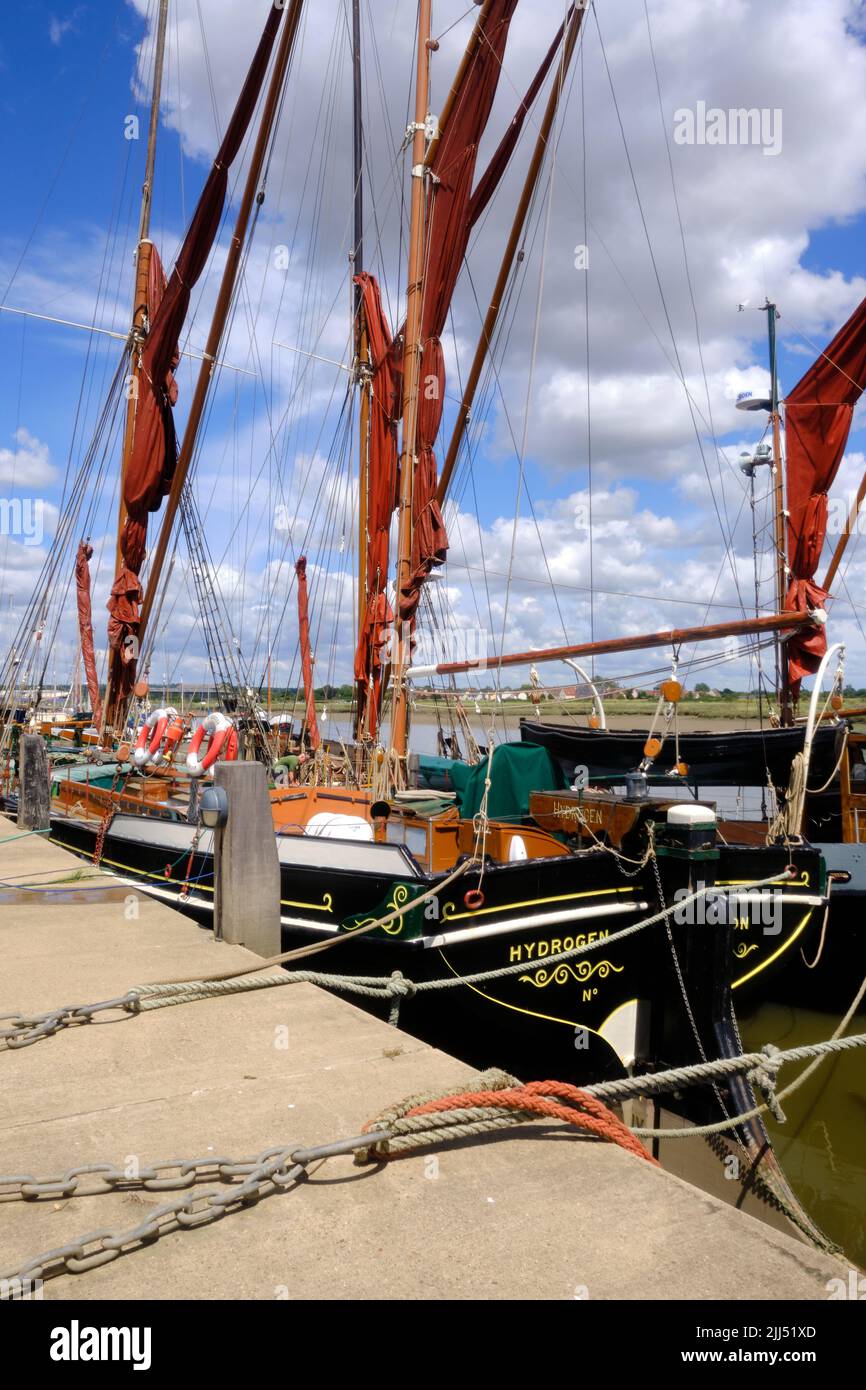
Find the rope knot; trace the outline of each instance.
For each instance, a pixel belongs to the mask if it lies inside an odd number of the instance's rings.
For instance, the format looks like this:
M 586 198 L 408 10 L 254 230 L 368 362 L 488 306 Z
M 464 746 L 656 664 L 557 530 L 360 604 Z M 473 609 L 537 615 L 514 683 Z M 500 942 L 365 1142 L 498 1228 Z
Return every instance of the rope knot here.
M 774 1044 L 768 1043 L 760 1050 L 765 1060 L 756 1065 L 747 1075 L 748 1081 L 762 1092 L 766 1103 L 774 1118 L 780 1124 L 786 1123 L 786 1116 L 776 1096 L 778 1074 L 783 1060 L 781 1050 Z
M 401 971 L 394 971 L 389 978 L 386 991 L 390 996 L 402 999 L 414 996 L 417 992 L 417 988 L 414 982 L 405 978 Z
M 394 971 L 389 978 L 385 990 L 386 995 L 392 999 L 392 1004 L 389 1016 L 389 1024 L 395 1027 L 399 1026 L 399 1017 L 402 1000 L 414 996 L 418 990 L 414 982 L 405 978 L 400 971 Z

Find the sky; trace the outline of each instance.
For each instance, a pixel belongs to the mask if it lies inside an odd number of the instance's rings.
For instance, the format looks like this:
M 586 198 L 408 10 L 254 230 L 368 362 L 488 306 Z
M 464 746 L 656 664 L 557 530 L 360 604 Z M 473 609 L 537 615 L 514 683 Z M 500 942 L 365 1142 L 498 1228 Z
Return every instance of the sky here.
M 421 616 L 419 659 L 447 660 L 752 616 L 756 603 L 750 487 L 738 460 L 761 441 L 767 418 L 735 410 L 738 392 L 767 388 L 767 297 L 779 306 L 779 372 L 783 396 L 866 294 L 866 5 L 851 0 L 598 0 L 565 83 L 554 145 L 533 203 L 517 273 L 446 512 L 452 547 Z M 255 684 L 270 664 L 274 685 L 298 680 L 293 560 L 309 555 L 317 683 L 351 679 L 357 515 L 355 401 L 347 389 L 350 315 L 351 95 L 347 0 L 307 4 L 269 166 L 267 186 L 194 470 L 194 490 L 232 634 Z M 21 0 L 0 12 L 0 305 L 124 333 L 128 327 L 153 49 L 156 0 Z M 120 340 L 0 310 L 0 645 L 10 644 L 43 565 L 122 352 Z M 268 0 L 171 0 L 151 235 L 170 268 L 267 14 Z M 380 279 L 392 329 L 403 319 L 409 158 L 401 146 L 409 117 L 415 16 L 412 0 L 363 0 L 366 264 Z M 502 186 L 472 237 L 444 342 L 448 374 L 442 456 L 537 131 L 541 105 L 534 108 Z M 159 624 L 151 678 L 200 682 L 208 672 L 204 629 L 181 540 Z M 563 16 L 563 0 L 520 0 L 478 168 L 498 141 Z M 104 661 L 104 606 L 112 576 L 119 439 L 101 438 L 81 519 L 92 545 L 97 655 Z M 861 604 L 866 554 L 853 539 L 830 608 L 830 640 L 846 642 L 848 680 L 866 686 Z M 475 16 L 463 0 L 433 0 L 432 111 L 440 110 Z M 51 583 L 59 623 L 47 675 L 66 685 L 75 659 L 76 633 L 68 568 Z M 226 225 L 194 298 L 184 349 L 201 352 L 225 257 Z M 836 526 L 866 467 L 865 415 L 859 409 L 831 500 Z M 728 660 L 700 673 L 682 652 L 686 682 L 745 688 L 756 676 L 741 647 L 713 645 Z M 773 609 L 767 469 L 756 476 L 759 608 Z M 669 661 L 667 652 L 598 660 L 602 676 L 637 678 Z M 178 371 L 181 432 L 200 362 L 187 355 Z M 743 133 L 726 114 L 743 107 L 763 112 L 763 122 Z M 232 173 L 231 225 L 249 147 Z M 552 686 L 574 679 L 563 665 L 541 670 Z M 837 537 L 827 536 L 822 575 Z

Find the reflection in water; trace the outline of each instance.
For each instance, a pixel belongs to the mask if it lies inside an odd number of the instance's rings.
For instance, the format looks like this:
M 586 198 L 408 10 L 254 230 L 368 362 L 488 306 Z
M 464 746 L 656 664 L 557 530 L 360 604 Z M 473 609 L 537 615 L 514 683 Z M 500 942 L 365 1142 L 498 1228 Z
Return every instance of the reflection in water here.
M 866 1058 L 860 1048 L 827 1058 L 798 1091 L 781 1103 L 788 1120 L 780 1126 L 769 1115 L 764 1118 L 780 1163 L 792 1187 L 813 1219 L 858 1265 L 866 1265 Z M 745 1050 L 756 1050 L 771 1040 L 781 1049 L 829 1039 L 840 1019 L 823 1012 L 762 1002 L 749 1013 L 738 1017 Z M 806 1062 L 798 1068 L 783 1068 L 780 1090 L 806 1069 Z M 847 1031 L 852 1034 L 866 1031 L 866 1012 L 855 1016 Z

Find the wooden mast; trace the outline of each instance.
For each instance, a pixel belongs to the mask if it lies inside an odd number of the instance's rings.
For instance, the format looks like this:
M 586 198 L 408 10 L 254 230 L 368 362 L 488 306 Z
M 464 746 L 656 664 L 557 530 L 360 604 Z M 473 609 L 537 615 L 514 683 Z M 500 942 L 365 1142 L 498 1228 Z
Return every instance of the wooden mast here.
M 584 9 L 579 5 L 572 15 L 565 37 L 563 50 L 534 149 L 497 278 L 465 386 L 458 414 L 438 484 L 437 501 L 442 507 L 450 484 L 460 447 L 470 415 L 482 369 L 488 353 L 508 282 L 553 126 L 565 77 L 583 21 Z
M 404 390 L 400 484 L 396 610 L 392 659 L 393 702 L 391 728 L 391 747 L 399 762 L 395 775 L 405 784 L 408 731 L 408 690 L 406 681 L 412 625 L 400 617 L 401 592 L 411 579 L 413 483 L 415 471 L 420 370 L 424 248 L 425 244 L 425 130 L 429 99 L 431 0 L 419 0 L 418 15 L 416 93 L 412 148 L 412 186 L 407 289 L 407 308 L 403 363 Z
M 360 392 L 359 417 L 359 520 L 358 543 L 358 637 L 359 641 L 369 599 L 367 576 L 368 550 L 369 441 L 370 403 L 369 345 L 361 285 L 355 284 L 353 288 L 353 317 L 355 340 L 356 382 Z M 354 277 L 364 270 L 363 237 L 363 140 L 361 54 L 360 0 L 352 1 L 354 207 L 352 267 Z M 358 740 L 367 733 L 375 737 L 376 729 L 361 728 L 361 706 L 356 712 L 355 735 Z
M 126 519 L 124 488 L 126 473 L 133 445 L 141 363 L 141 350 L 147 330 L 147 298 L 152 246 L 149 236 L 156 149 L 169 0 L 160 0 L 155 43 L 153 76 L 145 173 L 142 191 L 136 258 L 136 270 L 131 333 L 131 349 L 126 418 L 121 460 L 115 573 L 122 566 L 121 535 Z
M 159 538 L 151 559 L 147 591 L 143 600 L 139 624 L 139 642 L 142 646 L 158 588 L 183 488 L 192 460 L 218 351 L 230 309 L 252 207 L 257 195 L 260 177 L 277 112 L 304 0 L 290 0 L 264 105 L 262 117 L 232 238 L 229 246 L 212 322 L 162 522 Z
M 444 104 L 439 114 L 437 128 L 426 149 L 425 166 L 430 167 L 436 154 L 442 137 L 452 113 L 457 94 L 460 90 L 471 59 L 483 35 L 493 0 L 483 0 L 478 16 Z
M 866 472 L 864 474 L 847 519 L 845 528 L 837 544 L 825 577 L 822 583 L 822 588 L 829 590 L 836 576 L 849 541 L 857 525 L 859 513 L 866 495 Z
M 774 468 L 774 534 L 776 557 L 776 606 L 779 613 L 784 611 L 787 589 L 786 537 L 785 527 L 784 483 L 781 453 L 776 334 L 776 325 L 778 313 L 776 304 L 767 300 L 765 306 L 768 317 L 768 333 L 771 380 L 771 414 Z M 777 639 L 776 646 L 777 678 L 777 691 L 780 708 L 780 719 L 783 727 L 794 723 L 787 668 L 787 657 L 783 643 Z

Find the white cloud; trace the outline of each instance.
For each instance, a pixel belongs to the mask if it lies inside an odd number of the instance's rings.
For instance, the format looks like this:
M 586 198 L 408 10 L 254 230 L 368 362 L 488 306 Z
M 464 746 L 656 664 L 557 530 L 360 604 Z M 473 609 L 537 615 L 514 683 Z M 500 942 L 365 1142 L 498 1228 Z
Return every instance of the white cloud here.
M 52 15 L 49 24 L 49 36 L 51 43 L 55 46 L 59 46 L 66 35 L 71 32 L 77 32 L 78 22 L 85 9 L 79 5 L 66 19 L 61 19 L 56 16 Z
M 752 592 L 751 517 L 736 455 L 756 443 L 761 425 L 733 411 L 737 392 L 767 386 L 765 295 L 779 302 L 784 346 L 812 355 L 866 292 L 866 279 L 812 263 L 813 233 L 860 216 L 866 207 L 866 151 L 857 119 L 866 85 L 866 53 L 849 0 L 655 0 L 649 11 L 663 97 L 661 123 L 642 0 L 623 0 L 598 12 L 642 207 L 637 206 L 593 16 L 587 15 L 584 60 L 586 131 L 581 128 L 580 76 L 575 77 L 558 147 L 527 445 L 546 482 L 536 530 L 523 505 L 508 607 L 508 644 L 528 647 L 562 640 L 562 626 L 546 579 L 549 566 L 568 636 L 590 635 L 589 573 L 596 587 L 595 633 L 632 632 L 739 613 L 737 585 L 748 607 Z M 349 60 L 343 0 L 318 0 L 303 23 L 244 292 L 221 356 L 234 366 L 262 371 L 253 414 L 252 378 L 223 372 L 196 486 L 223 589 L 248 649 L 260 659 L 270 629 L 282 678 L 288 674 L 293 638 L 292 559 L 307 548 L 320 638 L 319 678 L 349 675 L 354 638 L 350 547 L 356 512 L 354 491 L 334 463 L 345 375 L 305 354 L 344 360 L 347 345 L 351 156 Z M 502 626 L 513 525 L 513 437 L 520 441 L 532 347 L 545 199 L 543 186 L 527 234 L 518 309 L 496 352 L 503 399 L 493 390 L 475 405 L 471 436 L 483 442 L 475 477 L 484 522 L 480 527 L 463 493 L 452 531 L 452 565 L 436 587 L 455 627 Z M 187 207 L 224 128 L 267 11 L 267 1 L 210 0 L 204 8 L 206 55 L 195 0 L 177 0 L 172 9 L 172 68 L 163 94 L 163 118 L 198 164 L 186 185 Z M 398 198 L 393 156 L 404 134 L 415 7 L 386 0 L 364 8 L 366 31 L 367 255 L 380 271 L 394 326 L 401 319 Z M 456 343 L 446 340 L 452 397 L 479 335 L 478 309 L 489 295 L 534 135 L 535 112 L 496 202 L 475 233 L 453 308 Z M 91 229 L 77 248 L 57 232 L 35 243 L 16 287 L 19 303 L 86 322 L 92 317 L 104 232 Z M 695 307 L 686 274 L 666 149 L 675 111 L 701 100 L 720 107 L 766 106 L 783 111 L 783 150 L 772 160 L 755 148 L 671 146 Z M 562 16 L 563 0 L 524 0 L 517 10 L 486 150 L 493 148 Z M 187 581 L 177 568 L 164 640 L 168 662 L 203 671 L 203 645 Z M 440 0 L 435 21 L 443 37 L 434 61 L 434 105 L 441 102 L 469 30 L 465 0 Z M 224 258 L 220 248 L 195 296 L 190 346 L 202 348 Z M 128 317 L 129 260 L 117 260 L 108 278 L 118 293 L 100 306 L 100 322 L 123 328 Z M 574 508 L 587 505 L 587 374 L 590 385 L 594 539 L 575 526 Z M 585 275 L 574 268 L 574 245 L 581 242 L 588 217 L 589 362 L 586 358 Z M 177 419 L 182 424 L 199 364 L 184 362 Z M 141 44 L 135 90 L 147 101 L 150 36 Z M 0 450 L 0 477 L 15 454 L 36 456 L 37 440 L 18 441 L 17 450 Z M 707 421 L 735 438 L 720 465 Z M 837 486 L 857 486 L 856 438 Z M 166 263 L 180 236 L 173 226 L 160 229 Z M 722 531 L 731 528 L 736 555 L 726 563 Z M 382 91 L 372 59 L 374 39 L 386 76 Z M 87 339 L 68 331 L 68 351 L 83 352 Z M 277 502 L 295 524 L 272 525 Z M 149 0 L 129 0 L 140 16 L 153 15 Z M 279 269 L 274 250 L 289 247 L 288 270 Z M 272 629 L 285 605 L 288 617 L 278 640 Z M 853 559 L 847 582 L 863 584 Z M 585 142 L 587 206 L 582 201 Z
M 57 471 L 50 461 L 48 446 L 31 434 L 27 428 L 22 426 L 15 431 L 14 436 L 17 448 L 0 447 L 0 485 L 13 489 L 24 495 L 30 490 L 46 487 L 55 480 Z

